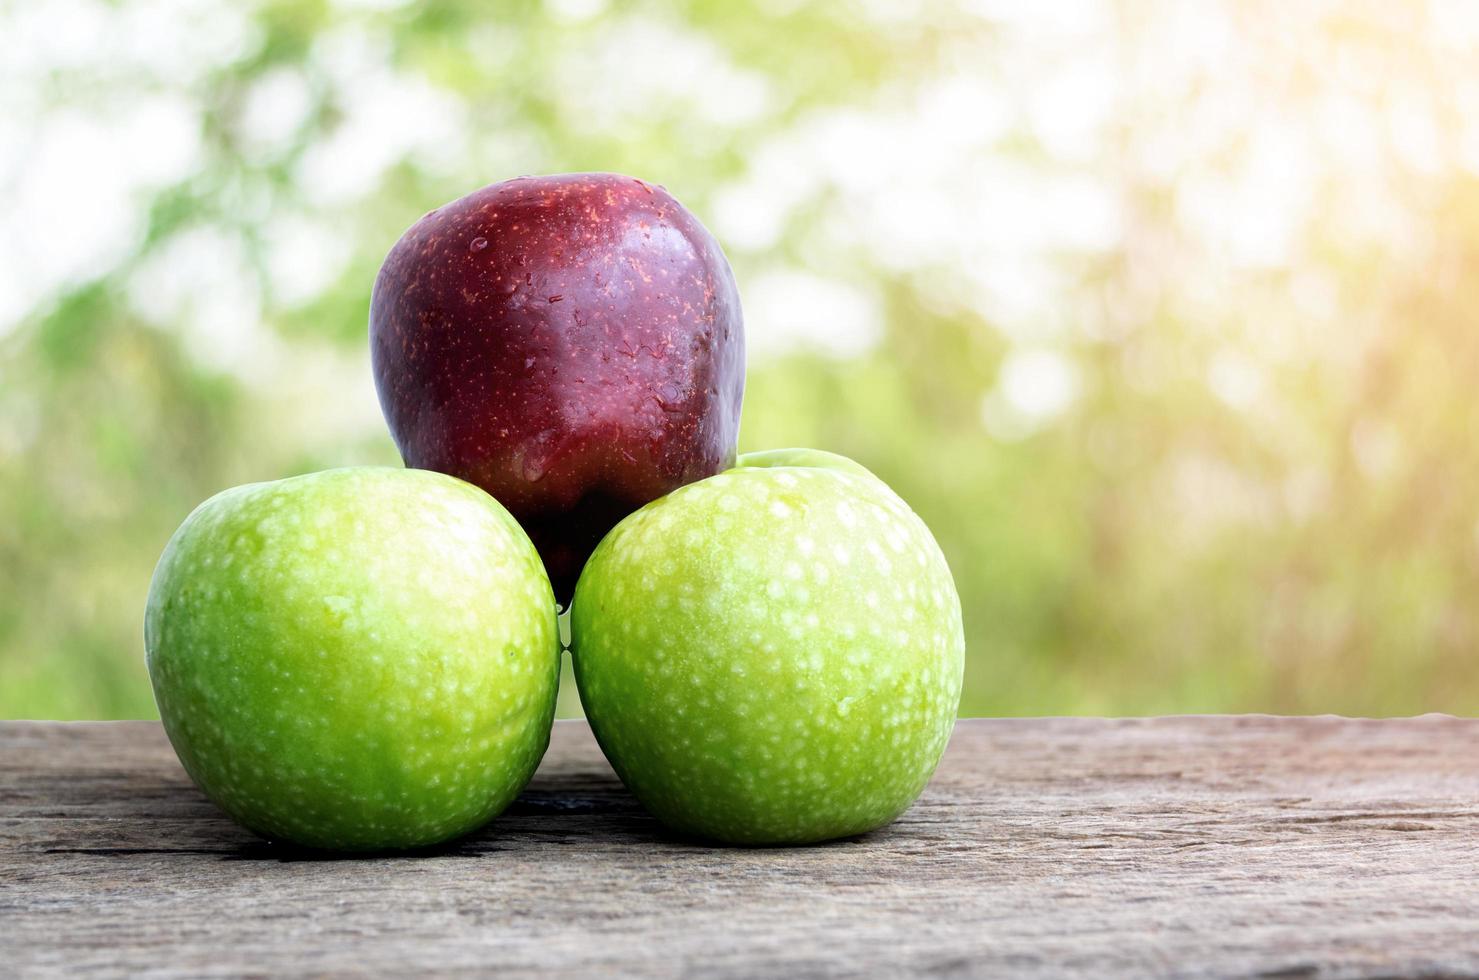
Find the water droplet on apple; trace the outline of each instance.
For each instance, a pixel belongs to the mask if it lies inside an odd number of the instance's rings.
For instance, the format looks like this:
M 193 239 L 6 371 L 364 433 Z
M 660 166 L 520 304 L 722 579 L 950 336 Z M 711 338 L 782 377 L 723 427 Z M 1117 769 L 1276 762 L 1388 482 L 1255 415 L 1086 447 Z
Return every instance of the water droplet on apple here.
M 469 244 L 469 251 L 475 253 L 480 252 L 487 248 L 488 244 L 487 238 L 481 236 L 473 238 Z
M 521 468 L 522 476 L 529 482 L 537 482 L 545 476 L 557 455 L 557 432 L 551 428 L 540 433 L 525 444 Z

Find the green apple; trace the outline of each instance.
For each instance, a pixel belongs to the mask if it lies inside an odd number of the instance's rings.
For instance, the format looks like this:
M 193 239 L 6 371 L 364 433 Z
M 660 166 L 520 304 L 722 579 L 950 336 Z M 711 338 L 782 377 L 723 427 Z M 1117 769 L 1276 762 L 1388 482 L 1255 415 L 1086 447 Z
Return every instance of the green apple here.
M 171 539 L 155 571 L 145 615 L 146 660 L 165 730 L 187 772 L 207 796 L 245 827 L 268 839 L 339 851 L 404 849 L 435 844 L 471 831 L 504 809 L 528 781 L 549 742 L 561 652 L 552 590 L 531 542 L 510 515 L 484 491 L 445 475 L 417 470 L 354 467 L 230 489 L 198 506 Z
M 757 845 L 813 842 L 865 832 L 890 822 L 916 799 L 938 762 L 952 730 L 961 690 L 964 646 L 959 599 L 942 553 L 924 523 L 882 482 L 854 461 L 813 450 L 788 450 L 742 456 L 737 467 L 670 493 L 626 518 L 598 546 L 579 579 L 571 611 L 572 653 L 581 700 L 599 742 L 623 782 L 654 815 L 681 832 L 722 842 Z

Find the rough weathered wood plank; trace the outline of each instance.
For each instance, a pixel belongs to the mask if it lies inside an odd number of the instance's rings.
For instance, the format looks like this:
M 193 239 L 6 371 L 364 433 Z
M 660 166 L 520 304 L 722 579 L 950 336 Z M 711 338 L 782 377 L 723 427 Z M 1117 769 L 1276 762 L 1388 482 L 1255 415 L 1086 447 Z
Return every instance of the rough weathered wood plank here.
M 1393 721 L 1236 717 L 1105 721 L 1060 719 L 962 722 L 941 771 L 921 801 L 893 827 L 859 839 L 808 849 L 740 850 L 705 847 L 666 836 L 617 785 L 582 723 L 559 723 L 546 763 L 518 805 L 483 831 L 435 856 L 322 861 L 276 851 L 228 823 L 188 784 L 155 723 L 0 723 L 0 973 L 204 975 L 451 971 L 752 976 L 900 974 L 1384 976 L 1479 975 L 1479 723 L 1438 717 Z

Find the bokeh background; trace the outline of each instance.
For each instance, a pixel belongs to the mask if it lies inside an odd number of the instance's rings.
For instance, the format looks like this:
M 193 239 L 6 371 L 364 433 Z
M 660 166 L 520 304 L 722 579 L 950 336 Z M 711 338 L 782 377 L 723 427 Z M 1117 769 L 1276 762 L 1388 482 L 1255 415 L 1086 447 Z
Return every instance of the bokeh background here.
M 958 580 L 969 635 L 965 714 L 1205 712 L 1475 713 L 1479 699 L 1479 3 L 1085 0 L 1052 3 L 746 0 L 653 3 L 342 0 L 0 0 L 0 677 L 0 715 L 68 718 L 153 716 L 139 638 L 146 583 L 166 538 L 195 503 L 226 486 L 344 464 L 397 462 L 372 393 L 365 342 L 369 286 L 388 247 L 422 212 L 488 182 L 525 173 L 617 169 L 666 185 L 721 238 L 741 283 L 752 353 L 741 448 L 812 445 L 854 455 L 894 485 L 937 532 Z

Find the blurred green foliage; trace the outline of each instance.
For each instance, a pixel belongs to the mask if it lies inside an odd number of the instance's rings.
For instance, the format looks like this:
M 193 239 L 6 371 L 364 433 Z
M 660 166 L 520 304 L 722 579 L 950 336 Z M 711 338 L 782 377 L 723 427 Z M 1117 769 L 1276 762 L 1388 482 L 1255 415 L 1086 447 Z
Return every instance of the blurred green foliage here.
M 964 714 L 1221 712 L 1473 713 L 1479 694 L 1479 136 L 1466 103 L 1479 89 L 1475 39 L 1409 5 L 1206 5 L 1090 2 L 1088 27 L 1068 31 L 963 5 L 692 0 L 608 9 L 595 3 L 237 4 L 231 19 L 202 2 L 182 3 L 211 56 L 174 70 L 109 52 L 31 67 L 38 127 L 65 111 L 107 116 L 121 100 L 173 99 L 196 119 L 184 165 L 127 198 L 140 215 L 125 243 L 36 297 L 0 337 L 0 717 L 151 717 L 140 639 L 143 600 L 158 551 L 192 506 L 226 486 L 337 465 L 398 461 L 373 404 L 364 349 L 370 283 L 389 244 L 420 214 L 481 184 L 526 172 L 622 170 L 665 184 L 720 234 L 746 297 L 767 281 L 770 299 L 749 307 L 753 352 L 741 449 L 810 444 L 855 456 L 894 486 L 937 533 L 958 580 L 969 642 Z M 74 227 L 8 227 L 17 253 Z M 835 311 L 806 284 L 821 280 L 853 297 Z M 109 29 L 130 4 L 76 8 Z M 806 322 L 783 324 L 789 302 Z

